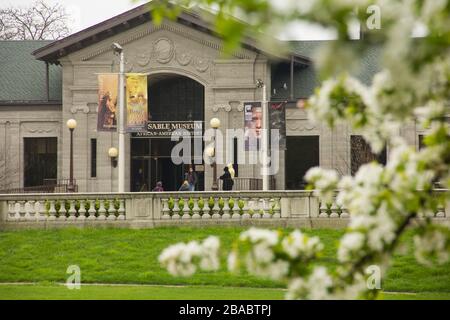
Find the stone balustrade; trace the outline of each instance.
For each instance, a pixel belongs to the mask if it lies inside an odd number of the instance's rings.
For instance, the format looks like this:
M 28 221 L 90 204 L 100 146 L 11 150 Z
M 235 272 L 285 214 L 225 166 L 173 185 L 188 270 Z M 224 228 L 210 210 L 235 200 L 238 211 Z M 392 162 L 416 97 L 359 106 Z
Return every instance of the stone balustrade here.
M 93 193 L 49 194 L 8 194 L 0 195 L 0 229 L 28 226 L 32 227 L 73 226 L 90 226 L 103 225 L 127 227 L 146 227 L 178 225 L 215 224 L 267 224 L 283 226 L 308 226 L 312 227 L 327 226 L 343 227 L 348 223 L 349 212 L 335 203 L 326 203 L 314 195 L 312 191 L 218 191 L 214 192 L 189 192 L 107 193 L 97 194 Z M 440 207 L 434 212 L 427 215 L 437 219 L 449 220 L 450 207 L 448 203 L 445 207 Z M 446 190 L 435 190 L 436 193 L 449 192 Z
M 224 196 L 205 198 L 197 193 L 197 195 L 188 197 L 168 197 L 161 198 L 161 219 L 167 220 L 174 219 L 242 219 L 276 219 L 281 218 L 281 197 L 240 197 L 236 198 Z
M 34 221 L 82 221 L 86 220 L 93 221 L 104 221 L 125 220 L 126 216 L 125 205 L 125 200 L 118 198 L 108 198 L 104 199 L 92 198 L 80 194 L 76 199 L 68 199 L 64 196 L 58 197 L 48 197 L 48 199 L 42 199 L 42 196 L 34 197 L 33 196 L 23 197 L 19 200 L 7 200 L 7 210 L 6 221 L 14 221 L 16 222 L 25 221 L 29 222 Z

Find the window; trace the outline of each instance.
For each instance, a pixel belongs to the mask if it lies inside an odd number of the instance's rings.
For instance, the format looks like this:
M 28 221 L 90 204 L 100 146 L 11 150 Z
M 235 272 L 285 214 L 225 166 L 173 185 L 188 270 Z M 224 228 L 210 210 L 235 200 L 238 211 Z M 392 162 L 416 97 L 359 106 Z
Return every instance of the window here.
M 90 174 L 91 178 L 95 178 L 97 175 L 96 176 L 97 170 L 97 139 L 91 139 L 91 172 Z
M 358 135 L 351 135 L 351 174 L 354 175 L 358 171 L 359 167 L 365 164 L 375 160 L 379 163 L 385 165 L 386 163 L 387 155 L 386 148 L 378 154 L 373 154 L 369 144 L 365 141 L 363 137 Z
M 57 178 L 57 140 L 56 136 L 51 138 L 24 138 L 24 187 L 43 186 L 46 182 L 49 183 L 51 179 L 54 183 Z
M 424 140 L 424 135 L 420 135 L 418 136 L 419 138 L 419 150 L 423 149 L 425 147 Z

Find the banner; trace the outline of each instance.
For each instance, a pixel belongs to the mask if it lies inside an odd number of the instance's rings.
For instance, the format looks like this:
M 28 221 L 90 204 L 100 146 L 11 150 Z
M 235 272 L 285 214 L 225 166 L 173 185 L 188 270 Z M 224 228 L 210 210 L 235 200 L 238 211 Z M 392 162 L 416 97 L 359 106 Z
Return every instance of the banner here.
M 286 149 L 286 115 L 285 111 L 286 109 L 287 101 L 283 102 L 269 102 L 269 129 L 275 129 L 279 130 L 279 147 L 282 151 Z
M 137 74 L 127 74 L 126 79 L 126 114 L 127 112 L 126 131 L 129 132 L 141 132 L 146 130 L 147 123 L 148 119 L 148 108 L 147 79 L 147 75 Z
M 118 74 L 99 74 L 98 77 L 98 82 L 99 86 L 98 93 L 98 112 L 97 127 L 97 131 L 116 131 L 117 127 L 117 121 L 116 112 L 117 108 L 118 96 Z
M 263 122 L 262 111 L 262 106 L 261 102 L 244 102 L 244 130 L 245 134 L 244 138 L 245 146 L 245 151 L 259 151 L 261 143 Z

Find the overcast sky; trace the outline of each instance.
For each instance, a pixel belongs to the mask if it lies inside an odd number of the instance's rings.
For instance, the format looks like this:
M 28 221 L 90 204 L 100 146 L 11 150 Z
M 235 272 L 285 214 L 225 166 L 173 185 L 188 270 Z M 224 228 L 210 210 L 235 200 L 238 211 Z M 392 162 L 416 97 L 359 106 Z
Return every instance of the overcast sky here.
M 72 31 L 75 32 L 103 21 L 114 16 L 124 12 L 148 1 L 146 0 L 142 1 L 122 0 L 59 0 L 64 5 L 72 18 Z M 333 32 L 307 24 L 297 23 L 296 25 L 287 27 L 285 32 L 278 37 L 284 40 L 315 40 L 330 39 L 334 37 Z M 2 7 L 10 5 L 31 5 L 35 0 L 0 0 Z M 57 0 L 46 0 L 49 2 L 54 2 Z

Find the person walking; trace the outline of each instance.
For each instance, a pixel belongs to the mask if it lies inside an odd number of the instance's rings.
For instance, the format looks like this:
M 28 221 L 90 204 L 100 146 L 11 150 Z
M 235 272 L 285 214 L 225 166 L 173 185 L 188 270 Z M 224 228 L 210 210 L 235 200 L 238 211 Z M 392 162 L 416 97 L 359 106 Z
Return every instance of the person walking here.
M 189 171 L 185 173 L 184 181 L 185 180 L 187 180 L 189 185 L 189 191 L 195 191 L 195 187 L 197 183 L 197 175 L 195 171 L 193 169 L 191 165 L 189 168 Z
M 221 176 L 220 177 L 221 180 L 223 180 L 223 188 L 221 188 L 225 191 L 229 191 L 232 190 L 233 186 L 234 183 L 230 173 L 228 167 L 225 167 L 224 170 L 224 174 Z

